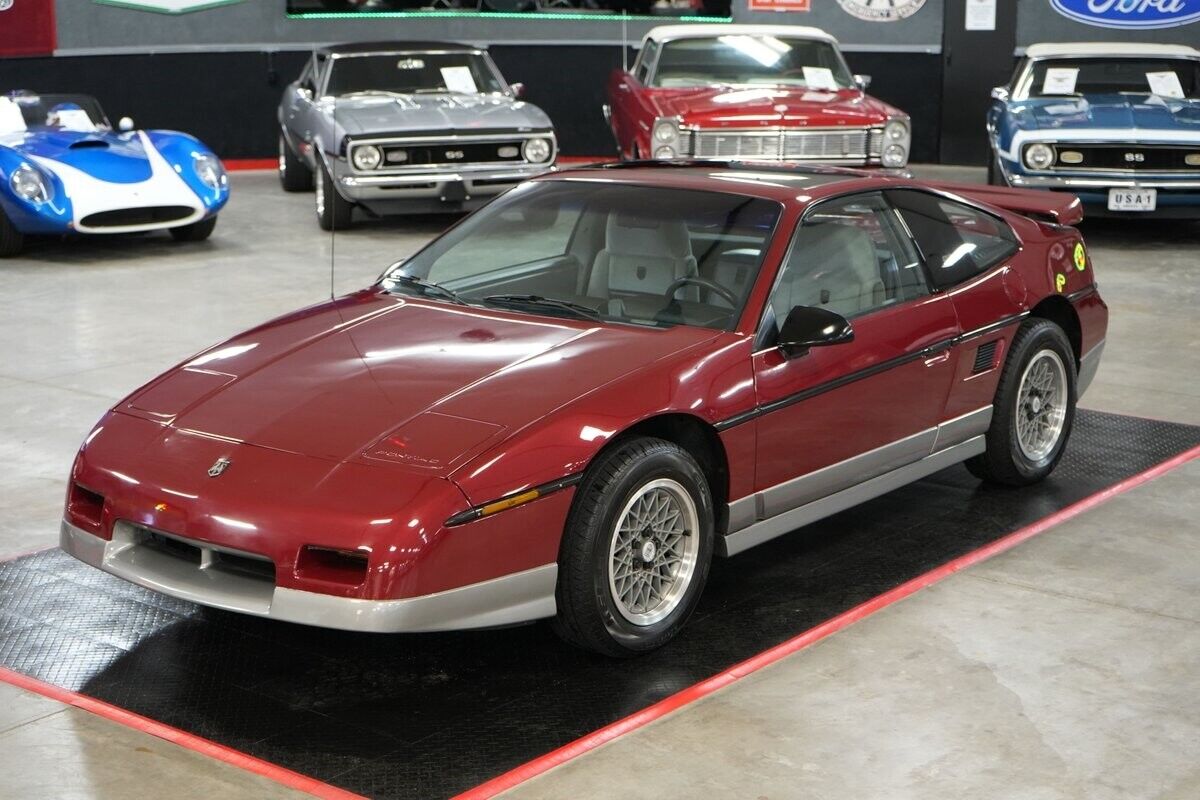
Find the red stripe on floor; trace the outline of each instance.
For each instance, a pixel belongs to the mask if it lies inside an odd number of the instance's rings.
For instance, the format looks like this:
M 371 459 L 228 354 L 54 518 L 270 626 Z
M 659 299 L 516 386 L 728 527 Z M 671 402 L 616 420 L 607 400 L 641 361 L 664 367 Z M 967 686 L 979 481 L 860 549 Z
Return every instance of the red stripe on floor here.
M 637 730 L 813 644 L 903 599 L 956 573 L 1006 551 L 1135 487 L 1162 475 L 1200 456 L 1200 445 L 1143 472 L 1137 474 L 978 549 L 952 560 L 790 639 L 657 703 L 535 759 L 457 796 L 452 800 L 482 800 L 493 797 L 620 737 Z
M 952 560 L 749 659 L 654 704 L 456 796 L 453 800 L 484 800 L 516 786 L 674 712 L 819 641 L 951 575 L 1008 550 L 1127 491 L 1160 476 L 1200 456 L 1199 445 L 976 550 Z M 288 786 L 330 800 L 362 800 L 360 796 L 214 742 L 104 702 L 0 667 L 1 681 L 87 711 Z
M 64 689 L 1 667 L 0 680 L 20 688 L 103 717 L 117 723 L 224 762 L 233 766 L 267 778 L 288 787 L 330 800 L 362 800 L 362 797 L 236 750 L 79 693 Z

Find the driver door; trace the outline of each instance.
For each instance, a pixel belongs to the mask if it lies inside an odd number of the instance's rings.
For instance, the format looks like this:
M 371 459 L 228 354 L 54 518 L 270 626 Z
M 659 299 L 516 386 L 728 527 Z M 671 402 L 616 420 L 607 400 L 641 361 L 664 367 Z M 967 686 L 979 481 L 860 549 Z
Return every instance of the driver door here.
M 929 455 L 954 374 L 951 344 L 959 329 L 951 298 L 931 293 L 918 251 L 893 209 L 878 192 L 826 200 L 809 211 L 798 228 L 770 299 L 759 348 L 753 358 L 758 408 L 756 491 L 763 492 L 765 519 Z M 797 306 L 819 306 L 848 318 L 854 328 L 853 342 L 815 347 L 789 357 L 774 343 L 789 312 Z

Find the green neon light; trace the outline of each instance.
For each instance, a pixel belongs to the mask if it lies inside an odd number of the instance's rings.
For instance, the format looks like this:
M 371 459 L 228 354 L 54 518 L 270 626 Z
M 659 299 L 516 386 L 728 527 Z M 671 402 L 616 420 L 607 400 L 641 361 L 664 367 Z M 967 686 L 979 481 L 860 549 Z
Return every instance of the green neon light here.
M 578 20 L 593 20 L 617 22 L 651 20 L 661 22 L 668 21 L 686 23 L 728 23 L 733 21 L 732 16 L 695 16 L 665 17 L 645 15 L 575 13 L 568 14 L 537 12 L 488 12 L 453 10 L 430 10 L 426 11 L 375 11 L 353 12 L 287 12 L 287 19 L 310 20 L 332 20 L 398 18 L 472 18 L 495 19 L 536 19 L 568 22 Z

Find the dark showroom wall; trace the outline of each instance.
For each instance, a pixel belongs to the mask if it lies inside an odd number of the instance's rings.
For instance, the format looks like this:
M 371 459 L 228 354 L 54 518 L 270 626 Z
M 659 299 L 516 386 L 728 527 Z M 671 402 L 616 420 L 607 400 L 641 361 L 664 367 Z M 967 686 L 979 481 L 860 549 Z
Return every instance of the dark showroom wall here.
M 126 0 L 124 7 L 87 0 L 56 0 L 57 47 L 54 58 L 0 59 L 0 91 L 24 87 L 36 91 L 85 91 L 97 95 L 112 117 L 131 115 L 140 126 L 181 129 L 199 136 L 225 158 L 263 158 L 275 154 L 275 109 L 282 87 L 295 77 L 310 48 L 321 43 L 377 39 L 447 39 L 488 45 L 507 79 L 526 83 L 529 100 L 543 107 L 556 123 L 565 155 L 608 156 L 614 148 L 600 112 L 606 75 L 621 64 L 624 43 L 636 44 L 650 26 L 671 20 L 554 16 L 437 15 L 340 19 L 288 17 L 285 0 L 247 0 L 180 15 L 133 9 L 130 5 L 154 6 L 155 0 Z M 853 71 L 873 75 L 871 93 L 913 115 L 915 161 L 945 160 L 984 163 L 987 151 L 982 118 L 990 89 L 1011 71 L 1013 52 L 1034 41 L 1099 39 L 1197 42 L 1200 24 L 1134 33 L 1084 24 L 1055 11 L 1051 3 L 1085 3 L 1089 0 L 997 0 L 999 24 L 997 32 L 964 34 L 964 4 L 980 0 L 904 0 L 907 15 L 886 21 L 868 21 L 867 0 L 813 0 L 805 13 L 760 13 L 747 11 L 748 0 L 734 0 L 734 21 L 819 26 L 838 36 Z

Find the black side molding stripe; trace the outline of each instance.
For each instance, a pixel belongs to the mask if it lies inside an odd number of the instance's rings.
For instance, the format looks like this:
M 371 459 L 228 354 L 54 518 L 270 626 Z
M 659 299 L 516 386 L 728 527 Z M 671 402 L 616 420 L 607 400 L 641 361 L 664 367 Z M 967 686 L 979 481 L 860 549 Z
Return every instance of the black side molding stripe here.
M 744 423 L 763 415 L 792 405 L 863 379 L 868 378 L 944 350 L 1015 324 L 1028 315 L 1027 311 L 1000 320 L 988 325 L 909 353 L 880 362 L 876 364 L 795 393 L 730 417 L 714 424 L 715 429 L 720 432 Z
M 509 494 L 491 501 L 475 506 L 448 518 L 444 524 L 448 527 L 461 525 L 501 511 L 528 503 L 579 483 L 582 479 L 583 473 L 579 472 L 527 489 Z

